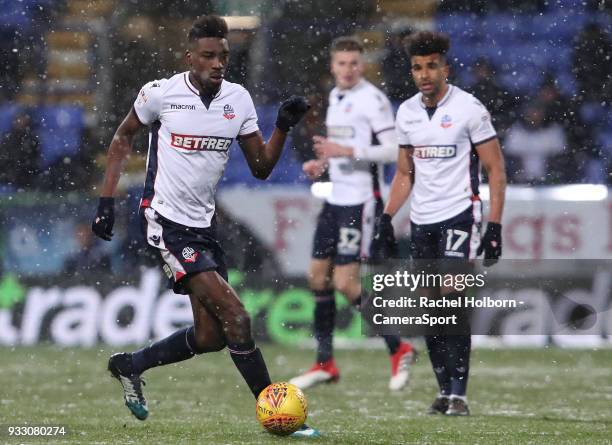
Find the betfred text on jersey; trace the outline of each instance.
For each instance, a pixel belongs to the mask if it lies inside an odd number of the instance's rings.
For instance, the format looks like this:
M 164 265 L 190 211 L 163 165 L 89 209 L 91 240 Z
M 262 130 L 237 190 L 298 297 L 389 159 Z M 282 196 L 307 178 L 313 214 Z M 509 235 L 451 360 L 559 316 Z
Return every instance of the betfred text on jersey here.
M 429 146 L 414 146 L 414 157 L 422 159 L 439 158 L 451 158 L 456 156 L 456 145 L 433 145 Z
M 173 147 L 187 150 L 208 151 L 216 151 L 227 152 L 233 140 L 232 138 L 206 136 L 190 135 L 182 135 L 171 133 L 171 144 Z

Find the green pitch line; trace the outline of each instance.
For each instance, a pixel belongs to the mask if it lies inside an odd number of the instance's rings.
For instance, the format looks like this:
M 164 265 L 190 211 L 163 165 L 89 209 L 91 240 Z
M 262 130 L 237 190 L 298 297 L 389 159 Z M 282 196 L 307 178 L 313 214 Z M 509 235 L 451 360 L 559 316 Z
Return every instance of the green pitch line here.
M 229 444 L 300 444 L 305 443 L 338 444 L 534 444 L 610 444 L 612 385 L 612 350 L 582 351 L 554 349 L 496 351 L 479 349 L 473 353 L 472 374 L 469 387 L 470 407 L 473 414 L 470 418 L 431 417 L 423 414 L 436 393 L 426 352 L 415 366 L 410 389 L 393 395 L 387 390 L 389 363 L 384 350 L 338 351 L 336 359 L 342 374 L 340 382 L 306 391 L 310 407 L 309 422 L 323 432 L 323 438 L 309 441 L 273 437 L 262 431 L 255 419 L 254 401 L 226 353 L 207 354 L 178 365 L 154 369 L 145 374 L 147 396 L 151 413 L 147 421 L 140 422 L 132 418 L 123 404 L 120 387 L 105 371 L 107 359 L 113 350 L 56 349 L 51 347 L 0 349 L 0 422 L 3 426 L 27 423 L 33 424 L 65 425 L 68 432 L 64 437 L 47 438 L 45 443 L 74 444 L 158 443 Z M 261 345 L 274 380 L 286 380 L 311 364 L 313 354 L 269 345 Z M 39 439 L 11 439 L 1 432 L 0 443 L 41 443 Z

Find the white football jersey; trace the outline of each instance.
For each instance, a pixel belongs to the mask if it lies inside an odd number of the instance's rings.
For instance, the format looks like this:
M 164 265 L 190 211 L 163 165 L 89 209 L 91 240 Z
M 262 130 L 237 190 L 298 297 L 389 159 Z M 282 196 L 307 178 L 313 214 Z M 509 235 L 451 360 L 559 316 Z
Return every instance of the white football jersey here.
M 215 210 L 215 194 L 217 184 L 222 175 L 229 156 L 229 146 L 237 136 L 249 134 L 258 131 L 256 110 L 250 95 L 242 86 L 224 80 L 219 91 L 207 108 L 200 98 L 198 90 L 190 83 L 188 71 L 171 77 L 147 83 L 140 91 L 134 105 L 135 112 L 141 123 L 151 126 L 146 178 L 141 206 L 151 207 L 167 219 L 186 226 L 204 228 L 209 227 Z
M 475 146 L 496 137 L 496 132 L 492 124 L 490 114 L 481 102 L 472 95 L 450 84 L 447 92 L 430 117 L 419 93 L 402 103 L 397 113 L 396 128 L 400 146 L 411 145 L 414 150 L 415 181 L 411 197 L 411 220 L 416 224 L 432 224 L 452 218 L 469 207 L 473 199 L 477 199 L 481 170 L 478 156 Z
M 378 133 L 394 129 L 394 116 L 389 100 L 381 91 L 366 80 L 361 80 L 356 86 L 347 90 L 341 90 L 335 87 L 330 93 L 326 119 L 327 138 L 341 145 L 353 147 L 368 147 L 373 145 L 373 140 Z M 375 193 L 374 188 L 383 186 L 382 163 L 374 163 L 369 161 L 346 157 L 335 157 L 329 159 L 329 174 L 332 185 L 332 193 L 326 198 L 330 204 L 347 206 L 361 204 L 373 198 Z

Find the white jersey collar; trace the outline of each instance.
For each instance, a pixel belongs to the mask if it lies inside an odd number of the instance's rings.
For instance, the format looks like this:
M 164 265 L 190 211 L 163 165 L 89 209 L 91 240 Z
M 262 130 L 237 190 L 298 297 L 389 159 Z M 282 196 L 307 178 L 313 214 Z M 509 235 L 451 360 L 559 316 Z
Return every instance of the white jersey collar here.
M 342 90 L 337 87 L 334 88 L 334 93 L 336 96 L 341 95 L 345 96 L 353 93 L 356 92 L 365 86 L 367 82 L 366 79 L 362 78 L 357 84 L 352 87 L 348 89 L 342 89 Z
M 447 91 L 441 100 L 436 104 L 436 108 L 441 106 L 445 104 L 449 99 L 454 89 L 454 87 L 452 84 L 448 84 L 448 88 L 449 87 Z M 419 98 L 418 102 L 421 106 L 422 108 L 426 109 L 427 107 L 423 101 L 423 94 L 419 92 Z
M 189 71 L 183 73 L 184 80 L 186 85 L 188 89 L 199 97 L 201 95 L 196 87 L 191 81 L 189 77 Z M 217 92 L 213 98 L 213 100 L 214 100 L 220 96 L 224 86 L 226 84 L 226 80 L 224 78 L 220 87 L 218 92 Z

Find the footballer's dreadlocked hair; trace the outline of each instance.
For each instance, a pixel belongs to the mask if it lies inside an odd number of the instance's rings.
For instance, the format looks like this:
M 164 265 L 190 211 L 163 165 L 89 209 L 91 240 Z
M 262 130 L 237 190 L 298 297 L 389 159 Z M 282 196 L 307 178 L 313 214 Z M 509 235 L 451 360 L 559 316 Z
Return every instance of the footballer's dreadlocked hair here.
M 356 51 L 360 53 L 364 53 L 364 48 L 362 43 L 356 37 L 348 36 L 344 36 L 336 38 L 332 42 L 330 48 L 330 54 L 340 51 Z
M 199 39 L 211 37 L 218 38 L 226 38 L 228 33 L 228 25 L 224 19 L 216 15 L 207 15 L 201 17 L 193 23 L 188 35 L 188 41 L 193 42 Z
M 408 39 L 406 49 L 409 57 L 416 56 L 423 56 L 437 53 L 444 57 L 450 48 L 450 40 L 447 34 L 437 32 L 425 31 L 421 31 L 411 35 Z

